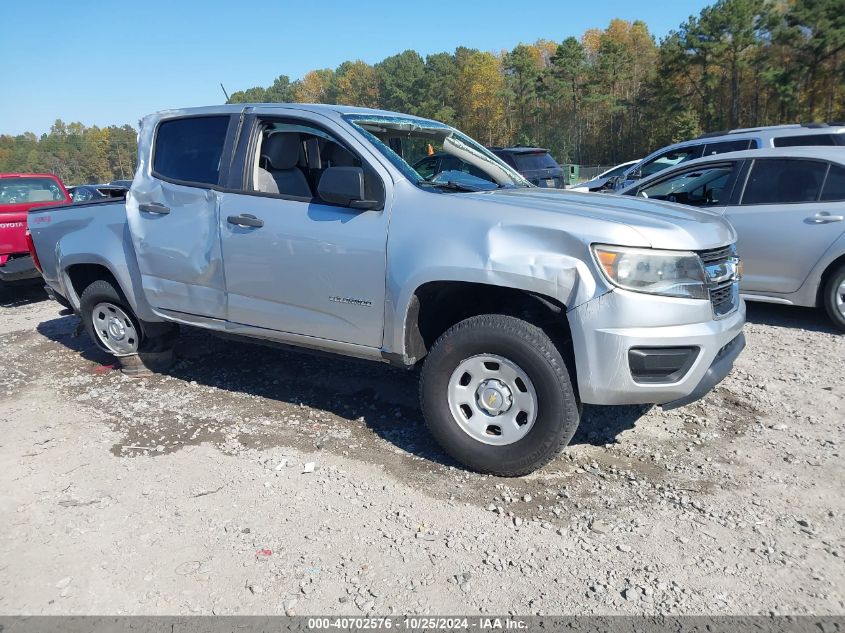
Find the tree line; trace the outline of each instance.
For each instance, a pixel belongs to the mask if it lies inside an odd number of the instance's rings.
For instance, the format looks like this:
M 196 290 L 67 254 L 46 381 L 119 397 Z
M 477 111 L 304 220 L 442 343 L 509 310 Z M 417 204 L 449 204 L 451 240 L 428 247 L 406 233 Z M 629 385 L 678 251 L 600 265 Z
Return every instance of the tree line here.
M 67 184 L 102 183 L 118 179 L 132 179 L 137 161 L 137 131 L 130 125 L 103 127 L 89 127 L 77 122 L 66 124 L 60 120 L 56 120 L 49 132 L 38 137 L 30 132 L 16 136 L 0 135 L 0 172 L 55 173 Z
M 229 103 L 262 102 L 336 103 L 388 109 L 441 120 L 490 145 L 537 145 L 549 148 L 559 161 L 586 164 L 612 164 L 641 156 L 658 147 L 716 130 L 796 122 L 845 120 L 845 13 L 841 0 L 719 0 L 688 19 L 658 43 L 644 22 L 613 19 L 606 29 L 594 29 L 559 42 L 543 40 L 494 53 L 462 47 L 424 57 L 410 49 L 371 65 L 359 60 L 342 62 L 336 69 L 314 69 L 295 81 L 282 74 L 268 87 L 255 87 L 232 93 Z M 51 132 L 37 140 L 34 136 L 0 137 L 0 171 L 18 165 L 67 170 L 73 177 L 100 180 L 123 165 L 113 154 L 128 143 L 128 127 L 98 129 L 57 122 Z

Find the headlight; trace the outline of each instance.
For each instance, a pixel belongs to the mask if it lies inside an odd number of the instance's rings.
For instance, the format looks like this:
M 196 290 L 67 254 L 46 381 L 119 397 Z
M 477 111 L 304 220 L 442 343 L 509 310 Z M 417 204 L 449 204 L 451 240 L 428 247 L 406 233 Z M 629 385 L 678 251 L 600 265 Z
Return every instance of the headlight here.
M 709 298 L 704 268 L 698 255 L 692 252 L 660 250 L 640 248 L 599 245 L 593 245 L 592 249 L 603 273 L 612 284 L 628 290 L 668 296 L 704 299 Z

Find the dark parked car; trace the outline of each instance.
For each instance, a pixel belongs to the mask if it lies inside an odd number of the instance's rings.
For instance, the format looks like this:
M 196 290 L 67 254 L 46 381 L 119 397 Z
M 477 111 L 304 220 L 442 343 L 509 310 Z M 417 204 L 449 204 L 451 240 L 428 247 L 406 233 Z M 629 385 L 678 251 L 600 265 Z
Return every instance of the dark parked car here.
M 534 147 L 517 146 L 505 148 L 495 147 L 490 148 L 492 152 L 516 170 L 531 183 L 540 187 L 551 188 L 564 188 L 565 184 L 563 169 L 550 154 L 548 149 Z
M 547 188 L 564 188 L 563 168 L 552 158 L 547 148 L 521 147 L 503 148 L 495 147 L 489 148 L 492 152 L 534 185 Z M 459 172 L 490 182 L 490 178 L 478 169 L 455 156 L 444 152 L 437 152 L 414 163 L 413 167 L 425 180 L 444 180 L 443 174 L 450 172 Z M 478 188 L 484 188 L 483 183 L 477 182 Z M 460 180 L 467 180 L 464 175 Z
M 79 185 L 66 188 L 73 202 L 86 202 L 99 199 L 124 197 L 129 187 L 120 186 L 112 184 L 91 184 L 87 185 Z

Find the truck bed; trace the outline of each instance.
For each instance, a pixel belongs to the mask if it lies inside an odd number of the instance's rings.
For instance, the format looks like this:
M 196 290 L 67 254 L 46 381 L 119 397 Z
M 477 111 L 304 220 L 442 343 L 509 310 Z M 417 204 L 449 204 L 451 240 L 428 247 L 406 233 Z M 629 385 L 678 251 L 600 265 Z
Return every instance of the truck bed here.
M 96 256 L 117 243 L 122 244 L 125 238 L 126 213 L 124 197 L 115 199 L 103 199 L 90 202 L 55 206 L 30 211 L 27 219 L 28 225 L 45 281 L 55 288 L 63 285 L 59 272 L 59 253 L 88 253 L 94 258 L 88 261 L 97 261 L 103 258 Z M 64 262 L 65 268 L 70 263 Z

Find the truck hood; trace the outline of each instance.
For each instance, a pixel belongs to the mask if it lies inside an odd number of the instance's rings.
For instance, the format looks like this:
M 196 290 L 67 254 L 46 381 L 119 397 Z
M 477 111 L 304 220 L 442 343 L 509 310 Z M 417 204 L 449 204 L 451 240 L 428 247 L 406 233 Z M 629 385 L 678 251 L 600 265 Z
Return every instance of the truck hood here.
M 506 205 L 512 208 L 547 212 L 553 214 L 562 214 L 625 225 L 640 235 L 653 248 L 684 250 L 701 250 L 720 247 L 736 241 L 736 234 L 732 226 L 718 214 L 677 204 L 619 195 L 536 188 L 515 188 L 473 193 L 457 194 L 462 197 L 473 198 L 483 202 Z

